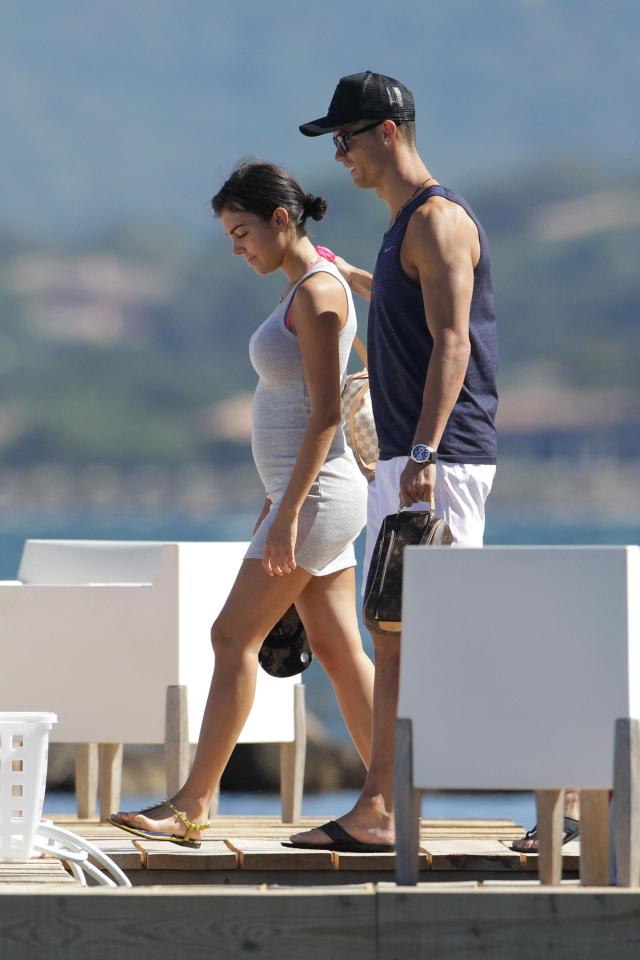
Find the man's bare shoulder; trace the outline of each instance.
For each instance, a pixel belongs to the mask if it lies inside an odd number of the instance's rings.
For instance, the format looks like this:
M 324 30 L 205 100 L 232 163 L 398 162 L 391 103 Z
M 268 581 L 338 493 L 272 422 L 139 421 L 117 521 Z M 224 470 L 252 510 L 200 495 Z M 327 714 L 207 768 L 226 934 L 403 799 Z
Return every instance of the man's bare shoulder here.
M 421 249 L 446 256 L 450 253 L 459 253 L 467 249 L 475 261 L 479 255 L 479 237 L 476 224 L 460 204 L 439 196 L 433 196 L 414 211 L 407 226 L 406 237 L 410 251 Z

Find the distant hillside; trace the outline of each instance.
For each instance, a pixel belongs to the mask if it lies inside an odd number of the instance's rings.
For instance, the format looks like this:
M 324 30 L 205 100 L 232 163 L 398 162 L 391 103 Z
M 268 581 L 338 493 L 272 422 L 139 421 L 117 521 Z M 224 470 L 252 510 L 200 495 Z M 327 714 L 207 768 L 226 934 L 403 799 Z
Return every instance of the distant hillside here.
M 240 258 L 232 257 L 219 223 L 211 219 L 208 238 L 138 225 L 97 233 L 82 243 L 16 241 L 9 233 L 0 238 L 0 466 L 21 467 L 55 462 L 74 469 L 100 461 L 126 470 L 138 464 L 219 466 L 249 459 L 246 401 L 228 402 L 251 391 L 256 381 L 246 353 L 250 334 L 271 310 L 286 282 L 278 276 L 259 280 Z M 616 431 L 616 449 L 624 449 L 626 422 L 638 424 L 638 371 L 640 367 L 640 232 L 637 228 L 640 205 L 640 176 L 602 180 L 599 171 L 565 163 L 463 188 L 487 229 L 491 242 L 500 349 L 501 414 L 505 430 L 524 435 L 520 449 L 540 441 L 547 428 Z M 316 185 L 329 201 L 328 218 L 314 227 L 314 236 L 355 262 L 371 269 L 387 218 L 386 207 L 373 196 L 360 193 L 343 180 L 328 179 Z M 357 302 L 360 333 L 366 335 L 367 305 Z M 604 416 L 599 407 L 609 402 L 612 408 Z
M 296 125 L 324 112 L 339 75 L 369 68 L 399 76 L 415 91 L 419 115 L 419 140 L 441 178 L 460 183 L 511 173 L 546 158 L 578 155 L 599 164 L 625 167 L 640 155 L 640 127 L 635 121 L 640 74 L 637 44 L 640 31 L 640 4 L 633 0 L 432 0 L 428 3 L 400 0 L 390 5 L 326 0 L 321 6 L 281 0 L 266 5 L 255 0 L 239 4 L 224 0 L 67 0 L 57 3 L 22 0 L 3 4 L 0 43 L 0 114 L 3 120 L 0 177 L 4 186 L 0 226 L 60 234 L 91 230 L 125 219 L 208 229 L 208 197 L 239 156 L 256 153 L 290 164 L 301 176 L 314 180 L 332 168 L 332 149 L 326 137 L 313 142 L 299 136 Z

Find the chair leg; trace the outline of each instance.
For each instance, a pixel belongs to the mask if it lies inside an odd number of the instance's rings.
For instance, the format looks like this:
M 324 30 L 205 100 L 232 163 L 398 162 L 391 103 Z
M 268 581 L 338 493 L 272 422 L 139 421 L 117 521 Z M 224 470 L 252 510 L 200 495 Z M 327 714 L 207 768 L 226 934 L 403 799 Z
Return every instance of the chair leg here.
M 294 742 L 281 743 L 280 750 L 280 769 L 282 812 L 282 822 L 287 823 L 294 823 L 301 817 L 306 751 L 306 728 L 305 691 L 303 682 L 294 685 Z
M 185 781 L 189 772 L 191 755 L 188 731 L 188 708 L 187 687 L 183 685 L 167 686 L 166 701 L 165 728 L 165 756 L 167 795 L 171 797 L 175 794 Z
M 618 887 L 638 887 L 640 883 L 640 720 L 625 718 L 616 720 L 615 735 L 614 781 L 614 802 L 613 825 L 617 882 Z
M 609 790 L 601 790 L 589 789 L 580 791 L 580 881 L 583 886 L 607 886 L 609 882 Z
M 94 743 L 80 743 L 75 745 L 75 790 L 78 818 L 82 820 L 95 818 L 97 814 L 97 807 L 96 803 L 98 780 L 98 745 Z
M 208 817 L 211 820 L 215 819 L 218 815 L 220 792 L 220 782 L 217 783 L 209 808 Z
M 538 873 L 541 884 L 548 885 L 558 885 L 562 878 L 562 844 L 564 817 L 564 790 L 536 790 L 538 850 Z
M 399 717 L 396 721 L 394 778 L 394 806 L 396 849 L 396 884 L 414 887 L 418 883 L 419 865 L 419 836 L 421 793 L 413 784 L 412 720 Z
M 98 784 L 99 812 L 101 821 L 106 821 L 110 814 L 120 808 L 122 777 L 123 745 L 116 743 L 105 743 L 99 745 L 98 756 L 99 777 Z

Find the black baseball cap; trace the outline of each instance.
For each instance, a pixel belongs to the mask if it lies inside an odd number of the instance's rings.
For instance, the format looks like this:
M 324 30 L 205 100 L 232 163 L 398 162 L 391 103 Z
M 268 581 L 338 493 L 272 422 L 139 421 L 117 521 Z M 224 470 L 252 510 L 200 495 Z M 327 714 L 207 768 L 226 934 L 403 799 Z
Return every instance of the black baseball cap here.
M 301 125 L 298 130 L 306 136 L 317 136 L 338 130 L 346 124 L 366 119 L 385 119 L 411 121 L 415 121 L 415 110 L 413 96 L 410 90 L 400 82 L 388 76 L 366 71 L 341 78 L 336 88 L 326 116 Z

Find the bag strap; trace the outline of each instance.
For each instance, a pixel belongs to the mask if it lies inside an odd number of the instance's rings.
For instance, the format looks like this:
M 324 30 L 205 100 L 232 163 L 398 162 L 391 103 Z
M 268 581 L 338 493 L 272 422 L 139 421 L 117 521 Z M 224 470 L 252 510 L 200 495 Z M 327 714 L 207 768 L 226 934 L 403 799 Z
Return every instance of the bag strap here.
M 364 345 L 357 334 L 356 334 L 353 341 L 353 346 L 365 367 L 368 367 L 368 359 L 366 347 Z

